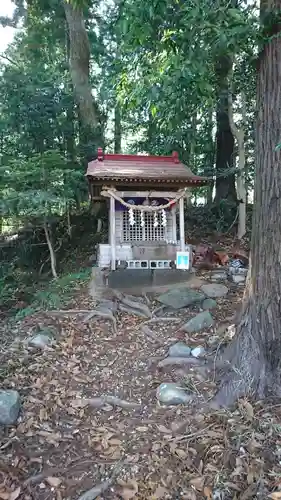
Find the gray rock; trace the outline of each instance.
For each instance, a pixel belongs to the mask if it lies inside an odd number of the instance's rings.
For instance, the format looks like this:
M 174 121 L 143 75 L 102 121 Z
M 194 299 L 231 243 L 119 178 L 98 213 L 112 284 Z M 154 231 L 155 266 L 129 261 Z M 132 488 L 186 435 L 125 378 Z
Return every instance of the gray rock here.
M 239 268 L 231 266 L 228 269 L 229 274 L 233 275 L 234 274 L 242 275 L 247 276 L 248 270 L 247 268 Z
M 237 284 L 240 285 L 244 284 L 246 280 L 246 276 L 244 275 L 238 274 L 234 274 L 232 277 L 232 281 Z
M 19 414 L 20 408 L 20 396 L 18 392 L 14 390 L 0 390 L 0 425 L 10 425 L 14 424 L 17 420 Z
M 169 306 L 175 309 L 178 309 L 189 306 L 202 301 L 205 297 L 204 293 L 188 288 L 179 288 L 177 289 L 173 289 L 159 296 L 157 300 L 167 306 Z
M 203 301 L 202 306 L 203 310 L 206 310 L 213 309 L 217 306 L 217 302 L 214 299 L 208 298 Z
M 211 284 L 202 285 L 201 289 L 203 293 L 209 297 L 210 298 L 216 298 L 225 296 L 228 292 L 228 288 L 225 286 L 226 285 L 213 283 Z
M 181 342 L 177 342 L 177 343 L 169 347 L 169 356 L 172 357 L 189 357 L 191 352 L 191 350 L 185 343 Z
M 228 280 L 227 279 L 227 273 L 224 271 L 217 271 L 217 272 L 211 275 L 211 281 L 217 282 L 218 281 Z
M 185 404 L 189 403 L 192 398 L 186 393 L 184 389 L 177 384 L 173 383 L 162 383 L 157 390 L 157 397 L 160 402 L 167 405 L 172 405 Z
M 192 318 L 183 326 L 183 330 L 187 332 L 187 333 L 191 333 L 198 332 L 213 325 L 214 321 L 209 311 L 203 311 Z
M 193 357 L 198 358 L 202 356 L 204 356 L 205 352 L 206 352 L 204 347 L 203 346 L 199 346 L 197 347 L 193 349 L 192 348 L 191 354 Z
M 51 346 L 54 342 L 54 339 L 50 332 L 49 335 L 46 331 L 46 333 L 39 333 L 30 338 L 28 342 L 29 346 L 34 347 L 39 349 L 43 349 L 47 347 L 47 346 Z

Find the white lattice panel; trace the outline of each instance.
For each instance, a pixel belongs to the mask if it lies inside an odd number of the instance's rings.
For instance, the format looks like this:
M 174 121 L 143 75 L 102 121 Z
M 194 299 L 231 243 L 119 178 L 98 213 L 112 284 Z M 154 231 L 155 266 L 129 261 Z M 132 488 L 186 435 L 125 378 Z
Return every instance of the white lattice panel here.
M 129 212 L 124 210 L 123 215 L 123 241 L 165 241 L 167 238 L 167 233 L 166 228 L 162 224 L 161 212 L 156 213 L 157 216 L 158 226 L 154 228 L 154 213 L 150 212 L 144 212 L 144 221 L 145 223 L 143 227 L 141 225 L 141 218 L 140 211 L 134 210 L 134 214 L 135 224 L 132 226 L 130 226 L 129 221 Z M 167 220 L 169 216 L 167 213 Z

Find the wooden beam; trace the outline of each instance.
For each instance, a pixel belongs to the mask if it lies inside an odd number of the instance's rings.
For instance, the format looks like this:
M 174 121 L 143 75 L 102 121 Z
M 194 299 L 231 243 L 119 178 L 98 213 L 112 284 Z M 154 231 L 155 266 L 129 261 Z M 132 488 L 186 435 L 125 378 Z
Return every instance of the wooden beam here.
M 169 198 L 174 199 L 175 197 L 178 193 L 178 191 L 136 191 L 132 190 L 130 191 L 116 191 L 116 193 L 119 197 L 124 198 L 136 197 L 139 198 Z M 102 193 L 106 196 L 103 189 Z
M 179 203 L 179 213 L 180 231 L 180 251 L 185 251 L 185 239 L 184 220 L 184 198 L 180 198 Z
M 111 255 L 111 269 L 115 271 L 116 257 L 116 244 L 115 223 L 115 199 L 112 197 L 110 197 L 110 235 Z

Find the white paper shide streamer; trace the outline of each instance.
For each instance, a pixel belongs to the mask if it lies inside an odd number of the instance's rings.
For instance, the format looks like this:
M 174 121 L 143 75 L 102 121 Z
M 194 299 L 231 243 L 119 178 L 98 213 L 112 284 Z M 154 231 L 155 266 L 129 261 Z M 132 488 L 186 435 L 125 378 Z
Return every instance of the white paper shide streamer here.
M 158 216 L 157 212 L 154 212 L 154 228 L 157 228 L 158 226 Z
M 144 213 L 145 212 L 141 211 L 140 216 L 140 221 L 141 227 L 144 227 L 145 225 L 145 220 Z
M 132 208 L 130 208 L 129 211 L 129 222 L 130 226 L 134 226 L 135 224 L 134 212 Z
M 162 209 L 161 215 L 162 217 L 162 226 L 165 227 L 167 226 L 167 218 L 165 209 Z

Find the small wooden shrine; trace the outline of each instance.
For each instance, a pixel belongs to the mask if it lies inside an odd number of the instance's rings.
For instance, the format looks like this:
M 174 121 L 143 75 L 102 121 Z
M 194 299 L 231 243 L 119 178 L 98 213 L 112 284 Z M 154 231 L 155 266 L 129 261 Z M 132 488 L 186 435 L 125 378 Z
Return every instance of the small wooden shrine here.
M 185 269 L 191 266 L 191 259 L 184 260 L 179 264 L 178 253 L 183 255 L 190 250 L 185 240 L 184 205 L 186 200 L 190 194 L 190 188 L 208 184 L 208 179 L 194 175 L 188 167 L 181 163 L 176 152 L 170 156 L 154 156 L 111 154 L 105 154 L 99 148 L 97 159 L 89 163 L 86 175 L 89 181 L 91 197 L 93 201 L 107 200 L 109 209 L 109 243 L 99 245 L 98 256 L 98 267 L 108 268 L 114 271 L 119 268 L 127 268 L 133 270 L 155 270 L 177 268 Z

